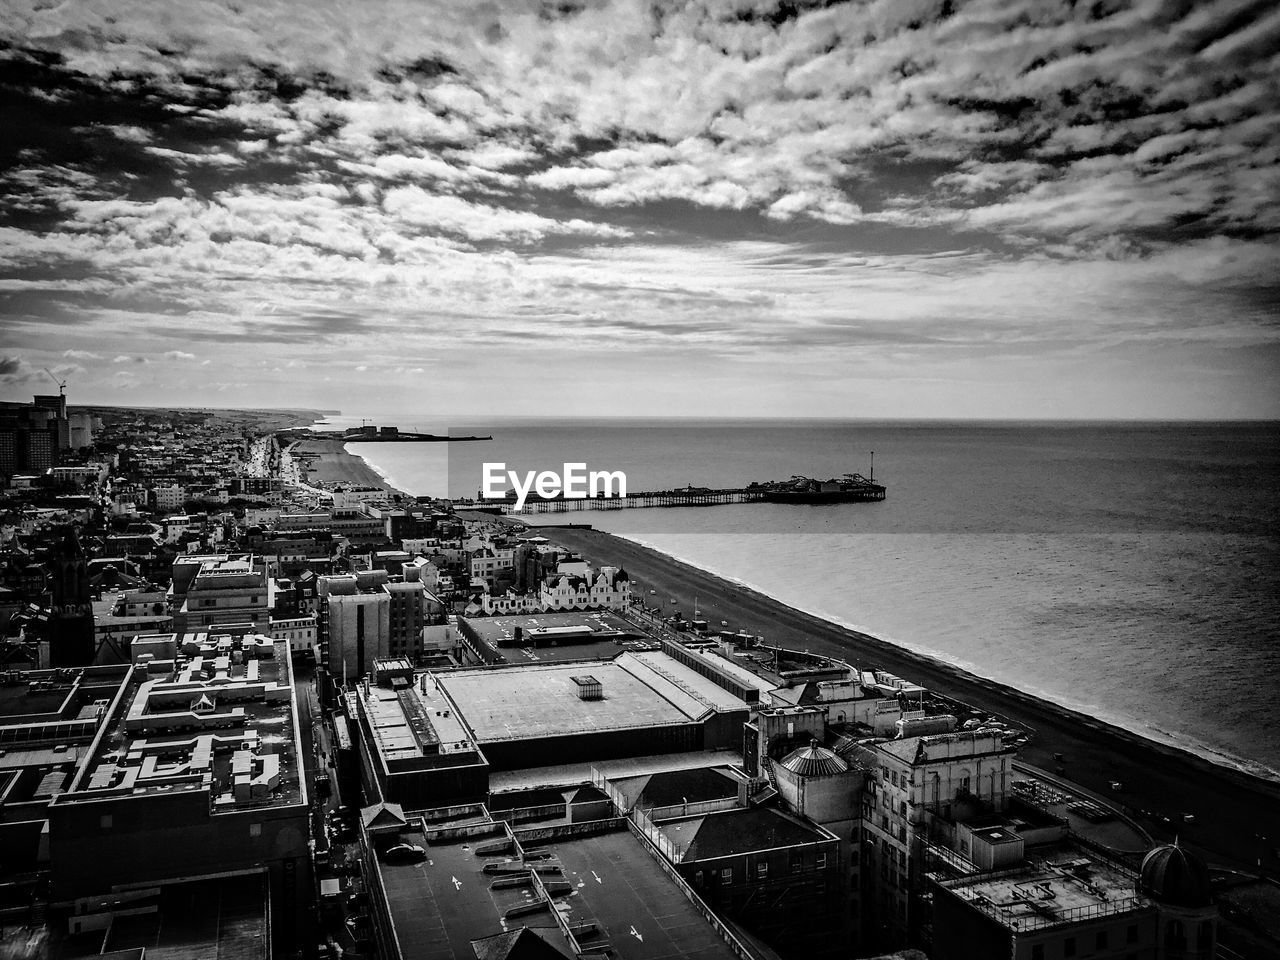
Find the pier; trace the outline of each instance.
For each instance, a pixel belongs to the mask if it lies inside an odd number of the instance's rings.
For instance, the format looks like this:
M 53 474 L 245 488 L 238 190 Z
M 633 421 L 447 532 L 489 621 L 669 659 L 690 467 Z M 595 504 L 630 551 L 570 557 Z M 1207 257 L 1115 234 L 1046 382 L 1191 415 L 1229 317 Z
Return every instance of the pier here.
M 707 506 L 743 503 L 788 503 L 813 505 L 884 501 L 886 488 L 856 474 L 846 479 L 819 482 L 800 477 L 781 483 L 753 484 L 743 488 L 714 489 L 693 487 L 672 490 L 629 493 L 624 496 L 602 496 L 575 498 L 556 497 L 544 499 L 531 492 L 521 510 L 516 510 L 513 492 L 508 500 L 477 500 L 476 505 L 480 508 L 496 509 L 503 514 L 550 513 L 596 510 L 613 510 L 650 507 Z

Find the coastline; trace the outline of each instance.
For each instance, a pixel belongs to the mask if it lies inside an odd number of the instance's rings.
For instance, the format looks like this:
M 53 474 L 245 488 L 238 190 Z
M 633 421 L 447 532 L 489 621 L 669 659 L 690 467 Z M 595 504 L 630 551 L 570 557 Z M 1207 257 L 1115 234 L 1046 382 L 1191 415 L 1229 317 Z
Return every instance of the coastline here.
M 687 614 L 696 598 L 700 612 L 707 620 L 746 624 L 769 641 L 847 659 L 894 672 L 944 694 L 1005 717 L 1035 734 L 1019 753 L 1023 761 L 1052 771 L 1057 753 L 1065 756 L 1063 776 L 1114 800 L 1156 836 L 1198 847 L 1212 860 L 1252 867 L 1260 857 L 1274 867 L 1271 850 L 1262 851 L 1254 830 L 1240 825 L 1273 823 L 1280 819 L 1280 784 L 1141 735 L 855 629 L 787 605 L 747 585 L 729 580 L 634 541 L 588 528 L 552 527 L 546 533 L 591 561 L 622 566 L 642 590 L 655 589 L 663 604 L 673 597 Z M 1195 825 L 1169 825 L 1142 812 L 1178 819 L 1183 812 L 1195 815 Z M 1114 795 L 1109 788 L 1110 781 L 1122 781 L 1125 791 Z
M 1052 692 L 982 675 L 975 664 L 948 659 L 945 653 L 937 649 L 923 648 L 879 632 L 873 627 L 851 622 L 839 615 L 779 598 L 765 587 L 716 570 L 670 552 L 646 540 L 621 534 L 613 534 L 619 538 L 642 546 L 667 560 L 700 570 L 733 586 L 745 589 L 819 621 L 835 625 L 856 636 L 870 638 L 918 658 L 947 667 L 986 683 L 1013 690 L 1078 716 L 1085 717 L 1158 746 L 1186 754 L 1280 788 L 1280 771 L 1261 762 L 1230 754 L 1191 737 L 1147 726 L 1129 726 L 1124 717 L 1103 714 L 1100 707 L 1086 703 L 1065 701 Z
M 395 486 L 393 482 L 365 458 L 348 450 L 345 441 L 324 438 L 299 440 L 292 448 L 292 454 L 295 458 L 306 457 L 306 467 L 303 471 L 303 481 L 309 484 L 322 487 L 342 483 L 356 486 L 377 487 L 399 496 L 409 498 L 413 495 Z

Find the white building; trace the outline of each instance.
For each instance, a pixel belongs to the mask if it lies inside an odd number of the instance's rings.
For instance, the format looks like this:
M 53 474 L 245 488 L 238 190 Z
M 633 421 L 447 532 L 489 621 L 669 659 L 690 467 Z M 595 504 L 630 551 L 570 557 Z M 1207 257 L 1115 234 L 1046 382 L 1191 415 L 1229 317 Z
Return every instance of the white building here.
M 177 483 L 165 485 L 157 485 L 151 489 L 151 496 L 154 509 L 159 512 L 174 511 L 181 508 L 186 499 L 186 489 Z
M 271 638 L 287 640 L 291 654 L 296 658 L 301 655 L 314 658 L 318 649 L 318 618 L 314 615 L 281 619 L 271 619 L 268 634 Z

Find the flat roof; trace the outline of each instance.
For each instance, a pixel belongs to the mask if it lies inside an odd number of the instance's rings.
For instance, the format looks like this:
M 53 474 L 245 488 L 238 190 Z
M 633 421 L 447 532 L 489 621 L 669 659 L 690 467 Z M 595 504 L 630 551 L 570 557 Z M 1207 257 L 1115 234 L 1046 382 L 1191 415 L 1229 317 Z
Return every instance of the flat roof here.
M 456 705 L 479 742 L 511 741 L 606 731 L 696 723 L 712 711 L 748 710 L 748 705 L 663 653 L 626 653 L 611 661 L 598 661 L 524 665 L 493 669 L 473 669 L 433 675 Z M 588 672 L 601 682 L 602 698 L 582 701 L 572 677 Z
M 132 683 L 106 725 L 73 790 L 60 799 L 67 802 L 150 793 L 207 789 L 214 799 L 214 813 L 246 807 L 300 803 L 303 793 L 293 678 L 287 641 L 252 635 L 237 637 L 212 632 L 184 635 L 178 643 L 178 658 L 136 665 Z
M 731 949 L 628 829 L 551 844 L 550 850 L 559 858 L 565 878 L 571 882 L 577 894 L 562 902 L 567 908 L 565 915 L 570 925 L 592 920 L 599 924 L 615 956 L 626 960 L 657 957 L 708 960 L 736 957 Z M 584 938 L 581 944 L 589 953 L 592 940 Z
M 596 633 L 620 633 L 632 637 L 640 635 L 636 627 L 610 610 L 592 611 L 567 611 L 503 616 L 466 618 L 468 626 L 485 642 L 495 647 L 504 641 L 510 643 L 514 641 L 515 630 L 518 626 L 523 631 L 585 627 Z
M 367 696 L 361 688 L 360 699 L 378 752 L 387 763 L 427 757 L 432 754 L 450 754 L 475 751 L 475 744 L 456 712 L 428 676 L 427 684 L 415 683 L 396 690 L 370 684 Z
M 520 887 L 489 889 L 493 877 L 483 874 L 484 864 L 504 858 L 475 855 L 476 847 L 497 839 L 498 835 L 429 843 L 420 830 L 401 834 L 396 840 L 428 847 L 428 858 L 420 863 L 389 863 L 376 858 L 402 960 L 474 960 L 470 941 L 500 933 L 514 925 L 533 927 L 552 934 L 567 955 L 570 951 L 549 911 L 531 913 L 504 924 L 503 915 L 508 909 L 529 902 L 529 889 Z
M 1078 848 L 1058 848 L 1047 857 L 1018 868 L 942 883 L 950 892 L 1014 932 L 1027 932 L 1041 928 L 1145 909 L 1151 902 L 1136 893 L 1134 876 Z
M 511 862 L 509 853 L 476 854 L 504 834 L 428 842 L 419 829 L 395 838 L 427 847 L 427 860 L 414 864 L 388 864 L 379 859 L 378 867 L 403 960 L 471 960 L 471 941 L 524 926 L 535 928 L 569 956 L 573 955 L 552 911 L 557 909 L 569 925 L 596 922 L 599 934 L 582 936 L 581 945 L 589 953 L 593 942 L 607 943 L 620 960 L 661 957 L 676 960 L 730 960 L 734 953 L 630 832 L 621 830 L 590 836 L 539 842 L 539 852 L 550 856 L 537 864 L 561 870 L 543 875 L 570 884 L 568 895 L 554 895 L 555 906 L 504 919 L 507 910 L 533 903 L 535 895 L 529 887 L 490 887 L 496 875 L 484 872 L 485 865 Z

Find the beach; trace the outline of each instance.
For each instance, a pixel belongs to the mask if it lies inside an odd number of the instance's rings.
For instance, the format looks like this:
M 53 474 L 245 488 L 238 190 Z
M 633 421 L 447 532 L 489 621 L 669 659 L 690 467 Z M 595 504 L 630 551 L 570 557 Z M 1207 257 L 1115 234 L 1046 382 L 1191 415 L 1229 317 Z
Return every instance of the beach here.
M 332 439 L 309 439 L 297 442 L 291 448 L 291 455 L 304 465 L 304 482 L 314 485 L 325 487 L 338 483 L 360 486 L 382 488 L 397 494 L 406 495 L 394 487 L 364 459 L 347 451 L 344 441 Z
M 779 645 L 839 657 L 864 668 L 883 669 L 923 685 L 929 689 L 1007 718 L 1013 724 L 1033 732 L 1032 740 L 1019 751 L 1021 760 L 1048 770 L 1064 767 L 1062 776 L 1100 794 L 1107 794 L 1158 838 L 1178 841 L 1201 850 L 1211 862 L 1233 867 L 1255 867 L 1259 861 L 1274 874 L 1278 865 L 1274 847 L 1280 834 L 1280 786 L 1136 735 L 922 655 L 821 619 L 631 541 L 584 527 L 541 527 L 539 533 L 578 552 L 594 564 L 621 565 L 630 576 L 637 594 L 670 609 L 672 598 L 687 617 L 696 602 L 701 617 L 715 624 L 723 620 Z M 1109 785 L 1116 780 L 1124 785 L 1123 793 L 1113 794 Z M 1194 814 L 1194 823 L 1180 823 L 1183 813 Z M 1172 817 L 1175 827 L 1160 818 Z

